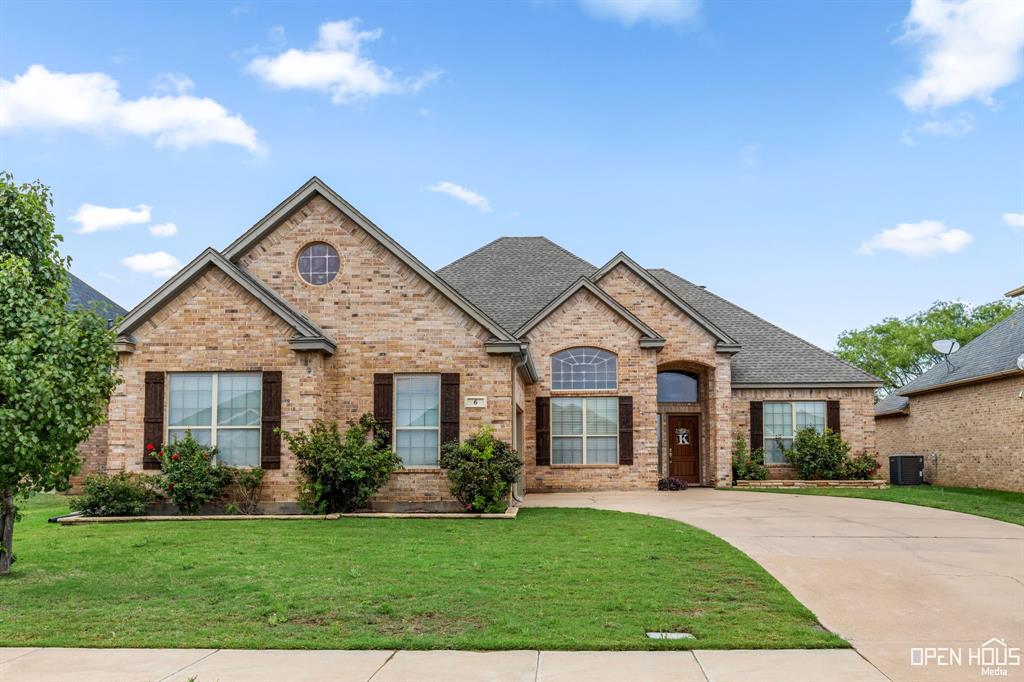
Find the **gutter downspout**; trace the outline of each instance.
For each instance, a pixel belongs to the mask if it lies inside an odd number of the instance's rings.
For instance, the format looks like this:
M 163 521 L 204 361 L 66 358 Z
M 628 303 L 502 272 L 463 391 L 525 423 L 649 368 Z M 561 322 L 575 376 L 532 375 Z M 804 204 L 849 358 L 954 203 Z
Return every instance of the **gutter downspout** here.
M 512 396 L 511 405 L 512 417 L 511 421 L 513 438 L 515 441 L 519 432 L 518 428 L 518 424 L 516 400 L 516 379 L 518 371 L 526 365 L 529 360 L 529 356 L 525 353 L 520 353 L 519 360 L 513 364 L 511 372 L 511 390 Z M 523 458 L 523 467 L 521 477 L 525 478 L 525 458 L 523 450 L 523 443 L 517 443 L 520 456 Z M 516 488 L 513 488 L 512 495 L 513 503 L 517 505 L 525 499 L 517 494 Z M 525 414 L 525 399 L 524 401 L 524 416 Z

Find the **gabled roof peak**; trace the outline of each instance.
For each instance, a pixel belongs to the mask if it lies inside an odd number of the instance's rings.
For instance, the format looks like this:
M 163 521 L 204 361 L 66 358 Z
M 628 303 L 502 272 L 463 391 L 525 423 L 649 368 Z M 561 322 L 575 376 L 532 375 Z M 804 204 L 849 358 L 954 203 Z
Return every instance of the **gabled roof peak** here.
M 216 267 L 292 327 L 295 333 L 290 345 L 296 350 L 319 350 L 332 354 L 336 347 L 335 342 L 316 324 L 275 293 L 256 277 L 230 262 L 212 247 L 208 247 L 127 314 L 117 327 L 118 337 L 127 340 L 131 338 L 131 332 L 198 278 L 210 267 Z
M 584 289 L 600 300 L 638 330 L 642 335 L 640 345 L 647 348 L 661 348 L 665 342 L 664 338 L 609 295 L 587 277 L 582 276 L 571 285 L 517 330 L 516 335 L 522 338 L 576 293 Z
M 224 256 L 233 262 L 237 262 L 250 248 L 275 229 L 301 207 L 314 195 L 320 195 L 409 267 L 427 281 L 464 312 L 486 329 L 498 340 L 511 341 L 516 340 L 508 331 L 430 269 L 321 180 L 315 175 L 256 223 L 224 250 Z
M 641 278 L 646 284 L 657 291 L 717 340 L 716 347 L 718 351 L 735 352 L 740 349 L 740 344 L 658 280 L 646 269 L 641 266 L 624 252 L 621 251 L 589 277 L 595 283 L 618 266 L 622 265 L 628 268 Z

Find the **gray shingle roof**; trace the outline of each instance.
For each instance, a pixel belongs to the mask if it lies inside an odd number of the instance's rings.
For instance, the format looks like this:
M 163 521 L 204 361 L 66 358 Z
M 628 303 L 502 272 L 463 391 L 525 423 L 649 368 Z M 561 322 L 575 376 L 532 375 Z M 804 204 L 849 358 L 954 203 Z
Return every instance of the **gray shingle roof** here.
M 79 278 L 69 272 L 70 284 L 67 308 L 72 310 L 96 307 L 97 311 L 103 316 L 111 319 L 124 316 L 127 311 L 122 307 L 106 296 L 96 290 Z
M 877 378 L 720 297 L 664 269 L 650 269 L 650 273 L 698 311 L 739 342 L 741 349 L 732 359 L 732 383 L 737 384 L 863 383 L 874 384 L 880 383 Z
M 516 330 L 582 276 L 589 276 L 597 271 L 596 267 L 543 237 L 504 237 L 490 243 L 439 270 L 437 274 L 508 330 Z M 742 349 L 733 357 L 732 382 L 742 384 L 879 383 L 876 378 L 739 307 L 665 270 L 647 270 L 658 280 L 724 332 L 740 343 Z
M 437 271 L 438 275 L 504 328 L 514 332 L 581 277 L 586 277 L 596 271 L 596 267 L 543 237 L 502 237 L 472 252 Z
M 879 416 L 901 414 L 907 407 L 909 403 L 909 398 L 894 393 L 887 396 L 876 404 L 874 408 L 874 412 L 875 416 Z
M 904 395 L 935 388 L 943 385 L 987 376 L 1017 369 L 1017 358 L 1024 353 L 1024 307 L 1018 309 L 1003 321 L 977 337 L 949 356 L 949 364 L 942 360 L 913 381 L 901 388 L 897 393 Z

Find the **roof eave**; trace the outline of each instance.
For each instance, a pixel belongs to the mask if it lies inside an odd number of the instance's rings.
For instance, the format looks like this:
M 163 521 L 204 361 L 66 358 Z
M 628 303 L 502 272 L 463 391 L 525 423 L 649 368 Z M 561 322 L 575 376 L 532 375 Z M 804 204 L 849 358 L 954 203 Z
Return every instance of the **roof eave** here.
M 333 355 L 336 350 L 336 344 L 330 339 L 323 337 L 294 337 L 289 343 L 291 349 L 295 351 L 317 351 L 322 352 L 328 355 Z
M 900 389 L 899 394 L 905 396 L 918 395 L 972 384 L 985 382 L 1020 375 L 1024 376 L 1024 371 L 1014 368 L 1006 370 L 970 377 L 954 381 L 928 385 L 918 388 L 906 388 Z
M 765 382 L 735 382 L 731 383 L 731 388 L 754 389 L 815 388 L 857 388 L 872 389 L 879 388 L 884 384 L 880 381 L 864 381 L 860 382 L 852 381 L 798 382 Z

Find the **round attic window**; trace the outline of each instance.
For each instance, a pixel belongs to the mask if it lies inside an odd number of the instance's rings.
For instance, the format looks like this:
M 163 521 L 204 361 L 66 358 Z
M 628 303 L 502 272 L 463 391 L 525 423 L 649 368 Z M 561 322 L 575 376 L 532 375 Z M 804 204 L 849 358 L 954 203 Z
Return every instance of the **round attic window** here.
M 340 260 L 337 251 L 331 246 L 325 243 L 312 243 L 303 248 L 298 257 L 298 271 L 303 280 L 312 285 L 323 285 L 332 281 L 338 273 Z

